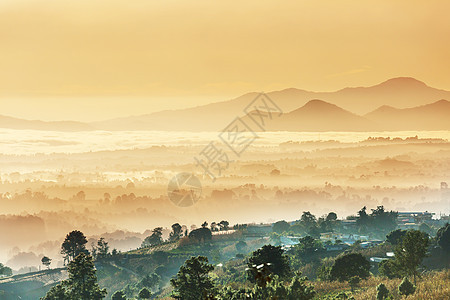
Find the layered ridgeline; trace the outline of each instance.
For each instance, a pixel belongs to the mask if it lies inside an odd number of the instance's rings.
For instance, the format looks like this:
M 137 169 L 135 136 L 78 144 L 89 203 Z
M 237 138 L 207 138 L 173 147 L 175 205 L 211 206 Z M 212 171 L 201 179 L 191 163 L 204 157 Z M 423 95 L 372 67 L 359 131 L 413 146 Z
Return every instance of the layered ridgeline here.
M 47 130 L 68 131 L 79 131 L 94 130 L 95 128 L 88 124 L 80 122 L 72 121 L 54 121 L 48 122 L 37 120 L 27 120 L 6 116 L 0 114 L 0 128 L 19 129 Z
M 370 113 L 365 115 L 366 118 L 377 123 L 382 128 L 386 130 L 450 130 L 450 102 L 443 99 L 433 103 L 412 108 L 400 109 L 389 106 L 382 106 Z
M 450 130 L 450 102 L 446 100 L 442 100 L 426 105 L 410 108 L 400 109 L 389 106 L 383 106 L 363 116 L 356 115 L 333 104 L 320 100 L 315 99 L 310 101 L 300 108 L 288 113 L 285 113 L 266 122 L 265 130 L 270 131 L 390 131 L 413 130 Z M 246 116 L 242 119 L 247 123 L 251 124 L 250 116 Z M 255 119 L 256 112 L 252 112 L 253 118 Z
M 441 90 L 430 87 L 424 83 L 412 78 L 401 77 L 388 80 L 375 86 L 347 88 L 334 92 L 314 92 L 291 88 L 279 91 L 268 92 L 267 94 L 281 109 L 284 113 L 278 118 L 268 123 L 266 130 L 285 131 L 349 131 L 410 130 L 450 130 L 450 91 Z M 187 131 L 218 131 L 226 127 L 237 115 L 248 119 L 243 110 L 259 93 L 252 92 L 231 100 L 180 110 L 170 110 L 147 114 L 114 119 L 86 124 L 75 122 L 48 122 L 23 120 L 0 116 L 0 127 L 4 128 L 25 129 L 37 129 L 69 131 L 78 130 L 154 130 Z

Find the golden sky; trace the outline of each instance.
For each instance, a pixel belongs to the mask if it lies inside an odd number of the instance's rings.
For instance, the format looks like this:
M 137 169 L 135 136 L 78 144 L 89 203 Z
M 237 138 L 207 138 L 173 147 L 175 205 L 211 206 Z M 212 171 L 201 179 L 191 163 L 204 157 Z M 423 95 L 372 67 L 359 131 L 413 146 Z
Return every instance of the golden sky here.
M 91 0 L 0 0 L 0 114 L 27 118 L 51 120 L 71 119 L 87 121 L 185 107 L 232 98 L 249 91 L 267 91 L 292 87 L 321 91 L 335 90 L 347 86 L 373 85 L 392 77 L 409 76 L 419 79 L 434 87 L 450 90 L 450 21 L 448 17 L 450 1 L 379 0 L 373 1 L 298 1 L 271 1 L 265 0 L 231 1 Z

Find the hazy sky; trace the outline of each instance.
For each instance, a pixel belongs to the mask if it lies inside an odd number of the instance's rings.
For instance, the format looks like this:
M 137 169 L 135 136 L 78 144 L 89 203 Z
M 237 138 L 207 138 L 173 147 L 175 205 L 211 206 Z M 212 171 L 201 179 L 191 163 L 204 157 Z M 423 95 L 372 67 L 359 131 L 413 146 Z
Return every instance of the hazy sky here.
M 93 120 L 190 106 L 231 98 L 249 91 L 267 91 L 292 87 L 320 91 L 335 90 L 347 86 L 373 85 L 392 77 L 412 76 L 434 87 L 450 90 L 450 38 L 449 1 L 378 0 L 374 1 L 298 1 L 269 1 L 261 0 L 241 1 L 76 0 L 0 0 L 0 114 L 28 118 L 52 120 L 68 119 L 81 120 Z

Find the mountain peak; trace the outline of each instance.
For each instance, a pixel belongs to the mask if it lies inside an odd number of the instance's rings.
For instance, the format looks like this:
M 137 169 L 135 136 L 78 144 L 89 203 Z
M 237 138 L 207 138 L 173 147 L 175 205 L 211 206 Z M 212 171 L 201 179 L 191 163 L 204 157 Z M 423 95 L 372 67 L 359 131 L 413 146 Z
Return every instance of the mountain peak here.
M 391 106 L 387 105 L 383 105 L 381 106 L 374 111 L 381 112 L 390 112 L 395 111 L 398 109 Z
M 305 108 L 314 108 L 321 109 L 326 108 L 337 107 L 337 106 L 328 102 L 318 99 L 314 99 L 309 101 L 302 107 Z
M 445 110 L 447 113 L 450 108 L 450 101 L 443 99 L 442 99 L 435 102 L 417 107 L 419 108 L 430 109 L 436 111 L 444 112 Z
M 433 103 L 433 104 L 438 105 L 446 105 L 450 104 L 450 101 L 444 99 L 440 99 L 442 100 L 439 100 Z
M 419 87 L 426 87 L 427 85 L 423 82 L 411 77 L 395 77 L 397 78 L 392 78 L 379 84 L 378 86 L 390 86 L 398 88 L 399 87 L 410 87 L 414 86 Z
M 308 101 L 305 105 L 290 112 L 290 114 L 294 114 L 306 112 L 311 114 L 318 113 L 329 113 L 346 112 L 345 110 L 334 104 L 321 100 L 317 99 L 313 99 L 313 100 Z

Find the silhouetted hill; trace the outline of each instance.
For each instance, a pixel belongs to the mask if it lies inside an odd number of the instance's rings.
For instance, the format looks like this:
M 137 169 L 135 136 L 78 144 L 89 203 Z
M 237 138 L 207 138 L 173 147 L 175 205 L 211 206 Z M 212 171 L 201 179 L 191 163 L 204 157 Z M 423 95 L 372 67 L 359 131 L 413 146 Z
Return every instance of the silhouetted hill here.
M 246 94 L 234 99 L 180 110 L 168 110 L 144 115 L 119 118 L 98 122 L 90 123 L 95 127 L 107 130 L 169 130 L 178 131 L 182 130 L 193 131 L 216 131 L 222 129 L 237 116 L 243 114 L 243 109 L 259 94 L 254 92 Z
M 16 118 L 5 116 L 0 115 L 0 128 L 19 129 L 45 130 L 52 131 L 84 131 L 93 130 L 94 128 L 88 124 L 83 123 L 74 121 L 58 121 L 48 122 L 36 120 L 28 120 Z
M 390 130 L 450 130 L 450 102 L 442 99 L 436 102 L 429 104 L 411 108 L 403 109 L 399 109 L 389 106 L 382 106 L 370 113 L 365 115 L 366 118 L 378 123 L 383 129 Z
M 441 99 L 450 99 L 450 91 L 439 90 L 428 86 L 424 83 L 413 78 L 403 77 L 390 79 L 377 85 L 366 87 L 351 87 L 332 92 L 314 92 L 292 88 L 266 93 L 284 112 L 283 117 L 273 122 L 266 130 L 332 130 L 339 131 L 346 130 L 360 131 L 377 129 L 382 130 L 390 130 L 409 129 L 419 130 L 440 129 L 445 130 L 449 128 L 448 123 L 443 116 L 443 112 L 448 110 L 440 108 L 428 109 L 426 104 Z M 230 100 L 181 110 L 169 110 L 148 114 L 119 118 L 86 124 L 78 122 L 48 122 L 23 120 L 15 118 L 0 116 L 0 127 L 7 128 L 69 131 L 90 130 L 94 129 L 105 130 L 150 130 L 187 131 L 220 131 L 238 116 L 245 116 L 244 108 L 254 100 L 258 93 L 252 92 Z M 417 110 L 398 111 L 413 106 L 425 106 Z M 363 117 L 358 116 L 377 109 Z M 397 121 L 395 116 L 398 112 L 401 116 Z M 314 101 L 309 102 L 313 99 L 322 99 Z
M 369 87 L 357 87 L 347 88 L 334 92 L 314 92 L 292 88 L 266 93 L 285 113 L 290 112 L 304 105 L 313 99 L 319 99 L 336 105 L 354 113 L 364 114 L 380 106 L 388 104 L 401 108 L 423 105 L 441 99 L 450 99 L 450 92 L 429 87 L 424 83 L 415 79 L 406 77 L 390 79 L 377 85 Z M 259 93 L 248 93 L 231 100 L 185 109 L 159 112 L 145 115 L 114 119 L 105 121 L 92 123 L 94 127 L 107 130 L 177 130 L 200 131 L 212 131 L 224 129 L 235 117 L 244 115 L 243 110 Z M 344 124 L 343 129 L 349 124 Z
M 337 106 L 318 99 L 315 99 L 308 102 L 302 107 L 292 111 L 293 112 L 286 113 L 267 122 L 266 130 L 271 131 L 367 131 L 376 130 L 377 125 L 361 116 L 356 115 Z M 244 121 L 250 125 L 252 121 L 248 117 L 244 117 Z

